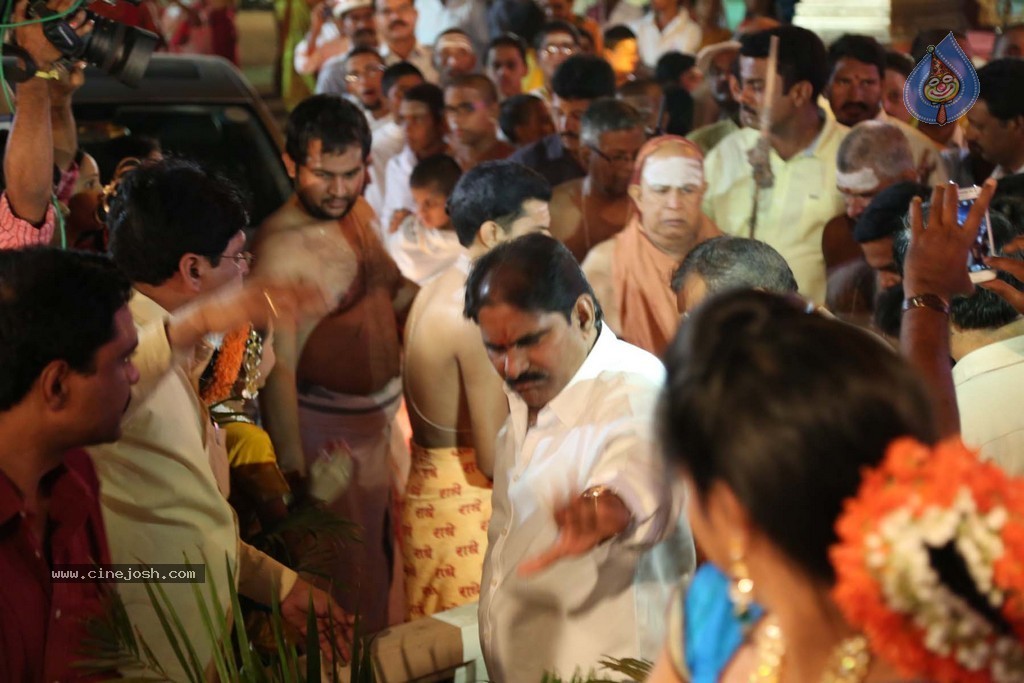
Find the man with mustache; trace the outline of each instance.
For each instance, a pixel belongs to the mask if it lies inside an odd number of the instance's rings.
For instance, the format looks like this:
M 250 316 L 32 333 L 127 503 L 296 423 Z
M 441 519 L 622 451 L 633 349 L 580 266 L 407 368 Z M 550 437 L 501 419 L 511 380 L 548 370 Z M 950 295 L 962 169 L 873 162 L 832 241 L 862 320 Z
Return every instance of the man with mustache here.
M 557 132 L 533 144 L 516 151 L 510 159 L 537 171 L 553 186 L 586 175 L 579 157 L 579 145 L 580 123 L 584 113 L 593 101 L 599 98 L 615 96 L 615 77 L 611 66 L 601 58 L 584 55 L 573 55 L 558 68 L 552 80 L 553 95 L 552 100 Z
M 843 210 L 843 199 L 836 186 L 836 152 L 848 130 L 821 110 L 817 100 L 828 79 L 827 54 L 821 40 L 814 33 L 799 27 L 785 26 L 740 37 L 741 120 L 746 127 L 727 136 L 706 157 L 704 167 L 708 187 L 704 199 L 704 212 L 725 234 L 760 239 L 775 248 L 789 262 L 803 294 L 822 304 L 826 293 L 826 275 L 821 243 L 825 223 Z M 772 187 L 758 187 L 751 158 L 760 143 L 760 110 L 769 105 L 771 113 L 767 133 L 768 157 L 773 178 Z M 770 38 L 778 35 L 778 62 L 775 74 L 767 73 Z M 774 101 L 766 103 L 767 79 L 774 79 Z
M 844 34 L 830 46 L 828 54 L 830 76 L 825 92 L 831 111 L 839 123 L 851 127 L 863 121 L 876 120 L 894 124 L 906 138 L 911 147 L 918 172 L 918 179 L 929 184 L 935 184 L 948 181 L 948 172 L 931 140 L 921 132 L 887 113 L 883 106 L 883 97 L 886 67 L 886 54 L 884 49 L 872 36 Z
M 342 562 L 333 571 L 335 596 L 352 612 L 357 611 L 368 633 L 388 625 L 388 594 L 391 578 L 391 537 L 387 530 L 390 492 L 391 427 L 401 396 L 399 331 L 417 287 L 404 279 L 379 240 L 374 213 L 362 196 L 372 138 L 365 118 L 356 106 L 337 96 L 316 95 L 301 103 L 290 115 L 286 130 L 285 165 L 295 184 L 295 195 L 260 227 L 256 242 L 257 274 L 297 272 L 328 291 L 333 309 L 325 316 L 309 316 L 275 334 L 276 365 L 260 395 L 267 429 L 276 447 L 282 471 L 298 480 L 294 489 L 304 490 L 304 481 L 330 509 L 361 527 L 361 543 L 348 545 Z M 349 289 L 336 287 L 354 269 L 356 282 Z
M 683 497 L 674 491 L 655 442 L 653 419 L 664 371 L 657 357 L 617 339 L 602 319 L 602 311 L 574 256 L 560 243 L 544 234 L 533 234 L 499 245 L 477 260 L 467 280 L 464 315 L 478 324 L 489 361 L 504 381 L 510 412 L 499 434 L 494 466 L 493 513 L 490 521 L 478 619 L 481 642 L 490 680 L 533 682 L 547 673 L 566 678 L 575 671 L 595 669 L 600 658 L 649 657 L 661 632 L 665 590 L 693 567 L 693 548 L 684 519 L 676 525 Z
M 1017 58 L 1005 58 L 991 62 L 977 72 L 981 88 L 978 100 L 967 114 L 969 125 L 967 139 L 973 151 L 977 151 L 984 160 L 997 166 L 990 176 L 998 179 L 1024 173 L 1024 98 L 1021 93 L 1020 85 L 1024 80 L 1024 61 Z
M 377 21 L 379 34 L 383 36 L 385 42 L 379 52 L 388 66 L 404 61 L 412 64 L 417 67 L 428 82 L 437 82 L 438 74 L 433 64 L 433 52 L 430 47 L 419 43 L 416 37 L 416 28 L 419 15 L 413 0 L 377 0 Z

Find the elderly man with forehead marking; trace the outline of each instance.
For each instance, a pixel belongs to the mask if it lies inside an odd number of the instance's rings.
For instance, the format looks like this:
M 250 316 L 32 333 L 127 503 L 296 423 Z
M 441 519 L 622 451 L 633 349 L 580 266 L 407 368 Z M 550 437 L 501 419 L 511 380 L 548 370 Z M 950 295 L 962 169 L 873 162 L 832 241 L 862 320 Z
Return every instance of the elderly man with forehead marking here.
M 663 380 L 663 367 L 656 357 L 617 339 L 602 320 L 601 309 L 578 263 L 564 246 L 546 235 L 534 234 L 498 246 L 477 260 L 466 284 L 465 315 L 479 324 L 484 349 L 505 385 L 510 411 L 499 436 L 495 458 L 493 504 L 479 608 L 480 637 L 491 680 L 535 683 L 547 672 L 563 677 L 593 669 L 603 657 L 651 657 L 657 649 L 668 592 L 693 566 L 693 549 L 685 519 L 680 518 L 682 495 L 672 485 L 654 438 L 653 417 Z
M 435 46 L 434 54 L 435 66 L 440 75 L 440 83 L 443 85 L 458 77 L 476 72 L 478 63 L 477 56 L 472 43 L 468 35 L 460 29 L 453 28 L 445 31 L 439 36 Z
M 703 158 L 697 146 L 679 136 L 662 136 L 646 143 L 637 157 L 628 189 L 634 211 L 625 229 L 613 238 L 596 246 L 583 263 L 583 269 L 601 304 L 606 323 L 624 339 L 659 356 L 675 333 L 679 319 L 675 296 L 670 286 L 672 275 L 678 265 L 697 244 L 722 234 L 701 211 L 701 201 L 706 187 L 703 171 Z
M 592 247 L 612 237 L 622 229 L 629 217 L 630 203 L 627 191 L 634 161 L 645 140 L 645 121 L 639 112 L 631 106 L 619 100 L 607 98 L 592 102 L 581 120 L 580 156 L 587 171 L 585 178 L 571 180 L 556 187 L 552 199 L 552 235 L 567 245 L 581 263 Z

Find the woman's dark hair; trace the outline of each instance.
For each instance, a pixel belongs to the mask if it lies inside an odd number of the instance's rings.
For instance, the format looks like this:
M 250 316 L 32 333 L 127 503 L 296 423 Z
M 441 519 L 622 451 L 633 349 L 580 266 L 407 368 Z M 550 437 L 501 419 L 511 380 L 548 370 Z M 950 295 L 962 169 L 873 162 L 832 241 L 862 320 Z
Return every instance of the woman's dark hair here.
M 352 103 L 338 95 L 320 94 L 304 99 L 290 114 L 287 120 L 285 150 L 298 166 L 306 163 L 309 144 L 314 140 L 321 140 L 323 153 L 343 153 L 353 146 L 361 147 L 363 158 L 369 157 L 372 138 L 366 116 Z
M 229 242 L 249 224 L 245 203 L 237 187 L 229 180 L 190 161 L 179 159 L 167 159 L 157 162 L 147 162 L 124 175 L 111 202 L 107 223 L 110 230 L 110 249 L 116 263 L 132 282 L 160 285 L 174 275 L 183 256 L 190 253 L 204 256 L 216 268 Z
M 0 359 L 0 411 L 6 411 L 22 401 L 47 364 L 61 359 L 77 372 L 85 374 L 95 371 L 95 353 L 116 336 L 114 316 L 129 301 L 130 283 L 108 257 L 84 252 L 65 251 L 52 248 L 34 248 L 23 250 L 0 250 Z
M 600 305 L 578 262 L 570 251 L 559 241 L 542 233 L 533 233 L 498 245 L 476 261 L 467 279 L 464 316 L 478 323 L 479 310 L 484 306 L 505 303 L 527 313 L 561 313 L 570 323 L 573 308 L 581 295 L 588 294 L 594 302 L 596 318 L 599 324 L 603 316 Z
M 660 430 L 667 457 L 685 467 L 702 499 L 716 482 L 724 483 L 736 496 L 753 522 L 774 544 L 812 576 L 828 583 L 835 581 L 827 550 L 838 540 L 834 527 L 845 500 L 857 492 L 864 468 L 879 464 L 891 440 L 909 435 L 931 445 L 938 438 L 928 397 L 912 369 L 879 340 L 853 326 L 813 313 L 802 300 L 749 290 L 722 294 L 703 303 L 681 328 L 666 353 L 667 381 L 661 407 Z

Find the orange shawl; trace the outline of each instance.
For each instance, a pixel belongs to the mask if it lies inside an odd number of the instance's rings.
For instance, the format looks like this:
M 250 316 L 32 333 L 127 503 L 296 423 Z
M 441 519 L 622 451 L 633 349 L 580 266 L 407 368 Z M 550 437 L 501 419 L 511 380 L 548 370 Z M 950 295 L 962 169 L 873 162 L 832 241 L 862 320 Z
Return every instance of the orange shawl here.
M 671 277 L 678 264 L 674 258 L 657 248 L 647 237 L 641 228 L 639 216 L 634 213 L 626 227 L 616 236 L 612 258 L 612 278 L 615 295 L 619 304 L 621 335 L 623 339 L 660 357 L 675 333 L 679 322 L 676 298 L 670 286 Z

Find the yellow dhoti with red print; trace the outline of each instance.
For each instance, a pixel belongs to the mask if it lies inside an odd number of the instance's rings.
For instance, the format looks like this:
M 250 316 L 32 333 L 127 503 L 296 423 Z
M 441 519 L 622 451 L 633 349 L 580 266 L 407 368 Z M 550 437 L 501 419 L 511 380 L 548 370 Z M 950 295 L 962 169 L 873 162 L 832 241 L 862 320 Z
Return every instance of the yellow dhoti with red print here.
M 428 449 L 412 444 L 412 462 L 403 510 L 401 535 L 409 619 L 415 619 L 475 601 L 479 598 L 483 561 L 487 545 L 487 529 L 491 513 L 491 483 L 477 467 L 474 449 L 453 447 Z

